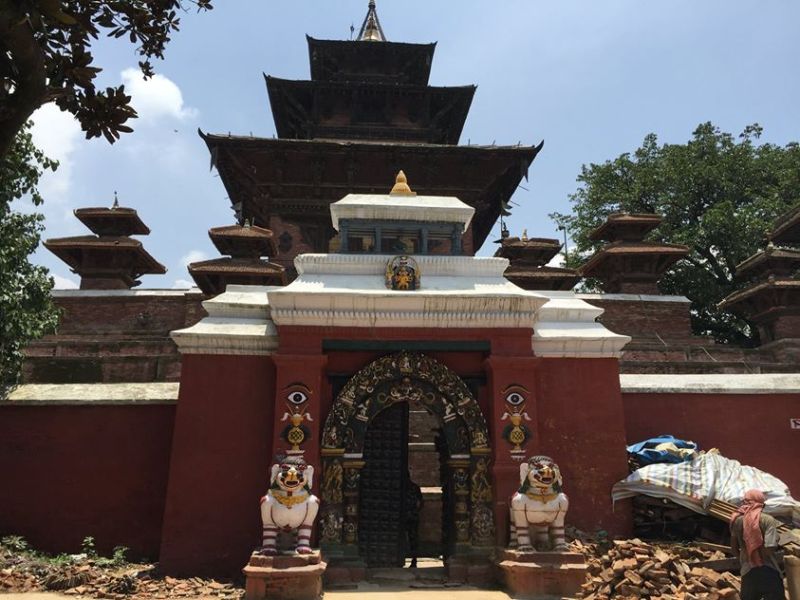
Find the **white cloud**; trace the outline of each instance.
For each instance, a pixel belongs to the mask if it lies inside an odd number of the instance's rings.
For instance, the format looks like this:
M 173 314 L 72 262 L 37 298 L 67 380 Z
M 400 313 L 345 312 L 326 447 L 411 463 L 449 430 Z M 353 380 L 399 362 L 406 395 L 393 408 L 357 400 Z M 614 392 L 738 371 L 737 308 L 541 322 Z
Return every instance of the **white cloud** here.
M 55 284 L 53 289 L 78 289 L 79 287 L 78 283 L 68 278 L 60 276 L 54 273 L 49 274 L 54 280 Z
M 200 250 L 192 250 L 181 258 L 181 264 L 185 267 L 192 263 L 202 261 L 208 259 L 208 255 L 204 252 Z
M 59 161 L 59 167 L 55 173 L 46 170 L 40 182 L 39 190 L 47 202 L 65 202 L 72 183 L 73 155 L 79 142 L 83 136 L 79 123 L 70 113 L 61 111 L 55 104 L 50 103 L 39 108 L 31 117 L 34 123 L 32 133 L 34 143 L 48 157 Z
M 172 286 L 172 289 L 188 289 L 196 287 L 195 282 L 184 279 L 176 279 Z
M 199 113 L 196 109 L 186 106 L 180 88 L 171 80 L 162 74 L 155 74 L 152 78 L 145 80 L 139 68 L 128 68 L 121 72 L 122 80 L 128 94 L 132 97 L 131 103 L 138 113 L 140 121 L 155 120 L 162 117 L 169 117 L 181 120 L 195 117 Z

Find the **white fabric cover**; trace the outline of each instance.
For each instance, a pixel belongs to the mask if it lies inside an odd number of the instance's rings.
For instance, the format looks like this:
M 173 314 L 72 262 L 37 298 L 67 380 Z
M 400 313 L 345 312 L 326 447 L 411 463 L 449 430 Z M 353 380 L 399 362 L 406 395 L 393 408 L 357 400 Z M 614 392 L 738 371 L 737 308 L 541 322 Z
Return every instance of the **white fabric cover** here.
M 800 503 L 793 499 L 786 484 L 772 475 L 753 467 L 743 465 L 737 461 L 714 453 L 698 455 L 693 461 L 677 464 L 652 464 L 639 469 L 612 487 L 612 497 L 614 501 L 635 496 L 639 494 L 660 498 L 665 498 L 701 514 L 707 514 L 711 502 L 716 499 L 738 506 L 741 502 L 745 492 L 750 489 L 760 489 L 767 497 L 765 512 L 774 516 L 792 517 L 794 522 L 800 522 Z

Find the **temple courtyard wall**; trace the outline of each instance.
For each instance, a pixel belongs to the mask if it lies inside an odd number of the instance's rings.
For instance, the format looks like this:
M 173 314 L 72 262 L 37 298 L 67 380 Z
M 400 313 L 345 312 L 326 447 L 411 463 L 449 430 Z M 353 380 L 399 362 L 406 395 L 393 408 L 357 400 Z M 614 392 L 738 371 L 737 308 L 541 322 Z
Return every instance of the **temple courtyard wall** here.
M 23 535 L 37 548 L 53 552 L 77 552 L 85 536 L 92 536 L 103 553 L 118 545 L 129 546 L 133 555 L 160 559 L 170 572 L 220 575 L 237 573 L 259 541 L 260 525 L 256 501 L 265 491 L 273 428 L 274 370 L 268 357 L 190 355 L 183 359 L 192 384 L 179 390 L 175 383 L 97 385 L 23 385 L 0 408 L 0 533 Z M 623 502 L 612 508 L 609 493 L 611 484 L 625 475 L 619 463 L 622 444 L 667 432 L 699 443 L 705 450 L 716 446 L 724 455 L 763 469 L 784 480 L 791 490 L 800 489 L 796 458 L 800 453 L 800 432 L 790 426 L 800 413 L 800 375 L 695 376 L 691 375 L 624 375 L 612 378 L 605 359 L 537 360 L 537 451 L 547 452 L 561 465 L 571 503 L 569 523 L 588 530 L 603 528 L 625 535 L 631 514 Z M 467 379 L 481 363 L 476 353 L 439 353 L 435 355 Z M 333 353 L 328 361 L 344 376 L 379 353 Z

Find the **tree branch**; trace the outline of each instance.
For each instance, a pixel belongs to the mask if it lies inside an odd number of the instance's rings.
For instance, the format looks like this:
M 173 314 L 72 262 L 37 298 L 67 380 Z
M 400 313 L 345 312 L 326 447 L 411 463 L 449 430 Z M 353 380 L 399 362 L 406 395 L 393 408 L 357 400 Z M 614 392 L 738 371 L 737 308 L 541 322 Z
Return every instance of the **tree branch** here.
M 1 49 L 10 54 L 12 63 L 18 76 L 14 82 L 13 92 L 7 95 L 0 111 L 0 156 L 5 156 L 12 144 L 17 133 L 35 110 L 43 103 L 47 93 L 45 56 L 43 50 L 35 38 L 25 14 L 13 8 L 14 3 L 3 3 L 0 13 L 0 31 Z

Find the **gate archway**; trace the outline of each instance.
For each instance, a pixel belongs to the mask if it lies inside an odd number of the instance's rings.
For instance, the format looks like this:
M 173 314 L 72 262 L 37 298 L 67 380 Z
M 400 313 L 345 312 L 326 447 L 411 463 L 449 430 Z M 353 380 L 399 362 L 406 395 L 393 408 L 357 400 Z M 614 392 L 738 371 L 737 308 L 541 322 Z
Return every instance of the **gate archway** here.
M 472 553 L 483 548 L 488 551 L 494 543 L 493 495 L 490 476 L 490 448 L 486 422 L 477 402 L 461 378 L 440 362 L 420 353 L 400 352 L 374 361 L 354 375 L 337 396 L 323 428 L 321 453 L 322 458 L 320 534 L 321 544 L 330 558 L 358 558 L 359 494 L 365 435 L 372 419 L 383 410 L 399 402 L 418 403 L 438 418 L 446 450 L 446 484 L 453 497 L 453 537 L 451 550 L 453 555 Z

